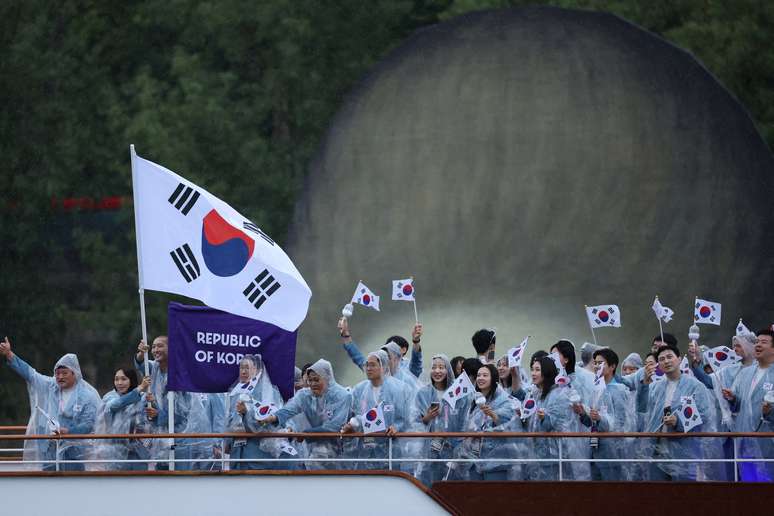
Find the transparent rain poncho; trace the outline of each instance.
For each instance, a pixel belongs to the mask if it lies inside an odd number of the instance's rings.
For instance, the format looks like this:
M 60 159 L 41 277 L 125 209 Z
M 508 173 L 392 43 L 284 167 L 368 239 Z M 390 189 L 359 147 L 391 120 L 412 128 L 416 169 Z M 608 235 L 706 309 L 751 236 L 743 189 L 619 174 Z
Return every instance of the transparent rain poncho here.
M 379 361 L 384 375 L 380 386 L 374 387 L 370 380 L 365 380 L 357 384 L 352 390 L 352 413 L 359 423 L 359 431 L 363 426 L 364 420 L 363 415 L 369 410 L 381 404 L 386 426 L 394 426 L 398 432 L 405 432 L 408 426 L 410 404 L 412 400 L 404 383 L 390 376 L 386 375 L 389 370 L 387 352 L 380 350 L 368 354 L 367 358 L 376 357 Z M 357 469 L 385 469 L 389 453 L 388 438 L 367 436 L 362 438 L 348 439 L 347 454 L 358 459 L 382 459 L 382 460 L 358 462 Z M 392 449 L 393 457 L 397 458 L 406 456 L 405 444 L 397 440 Z
M 424 386 L 416 394 L 412 408 L 410 419 L 410 431 L 433 432 L 460 432 L 464 430 L 467 412 L 469 408 L 470 397 L 462 398 L 457 400 L 456 406 L 452 407 L 443 397 L 445 389 L 452 385 L 455 379 L 452 367 L 447 356 L 443 354 L 433 355 L 431 362 L 431 371 L 433 362 L 440 360 L 446 368 L 446 383 L 442 389 L 437 389 L 432 383 Z M 439 438 L 432 439 L 422 439 L 416 451 L 419 457 L 434 459 L 447 459 L 452 458 L 454 449 L 460 444 L 461 439 Z M 433 482 L 443 480 L 447 467 L 445 462 L 421 462 L 416 465 L 414 475 L 428 486 Z M 430 408 L 431 403 L 439 403 L 439 415 L 425 424 L 422 419 Z
M 151 404 L 159 413 L 153 421 L 146 418 L 138 432 L 162 434 L 169 433 L 168 415 L 170 407 L 167 388 L 168 372 L 161 369 L 159 363 L 153 360 L 148 361 L 151 384 L 149 390 L 155 399 Z M 174 433 L 191 433 L 198 432 L 209 427 L 204 407 L 199 397 L 189 392 L 175 391 L 173 407 L 174 415 Z M 193 449 L 201 445 L 201 439 L 193 439 L 175 438 L 173 444 L 173 439 L 153 439 L 150 445 L 149 452 L 151 459 L 157 463 L 157 469 L 165 469 L 172 445 L 174 444 L 174 455 L 175 459 L 190 460 L 193 456 Z M 175 469 L 184 470 L 191 469 L 191 462 L 180 462 L 175 464 Z M 135 361 L 135 366 L 139 375 L 144 375 L 144 364 Z
M 487 462 L 492 459 L 505 459 L 516 458 L 513 440 L 500 438 L 486 438 L 485 433 L 501 431 L 511 428 L 509 423 L 515 415 L 513 398 L 495 382 L 494 387 L 495 391 L 492 397 L 486 403 L 498 417 L 497 423 L 482 411 L 473 398 L 468 405 L 465 417 L 464 432 L 482 432 L 482 437 L 465 437 L 457 450 L 456 457 L 471 459 L 484 459 L 486 462 L 476 460 L 472 463 L 458 463 L 455 467 L 458 476 L 464 479 L 469 478 L 471 473 L 475 472 L 480 475 L 497 471 L 510 472 L 516 465 L 506 462 Z M 507 477 L 513 478 L 511 474 L 506 474 Z
M 229 432 L 248 432 L 252 433 L 277 432 L 281 428 L 275 424 L 269 425 L 261 423 L 256 417 L 256 411 L 261 405 L 272 404 L 278 409 L 282 407 L 283 403 L 280 393 L 271 380 L 260 355 L 246 355 L 239 364 L 247 363 L 251 365 L 251 379 L 245 383 L 236 382 L 227 395 L 228 403 L 228 410 L 225 429 Z M 230 466 L 234 469 L 280 469 L 284 467 L 281 462 L 271 462 L 265 460 L 292 456 L 297 453 L 284 438 L 263 438 L 256 436 L 247 436 L 243 438 L 236 438 L 229 440 L 230 458 L 236 461 Z M 239 400 L 246 404 L 246 412 L 243 416 L 237 412 L 236 407 Z
M 595 393 L 592 397 L 592 401 L 589 409 L 595 409 L 599 411 L 601 419 L 594 424 L 589 417 L 585 418 L 585 424 L 593 425 L 594 431 L 603 432 L 635 432 L 637 423 L 635 411 L 632 405 L 632 397 L 627 387 L 617 383 L 610 383 L 605 386 L 605 391 Z M 635 449 L 628 438 L 600 438 L 595 440 L 590 440 L 592 461 L 596 459 L 633 459 L 637 457 L 631 453 Z M 603 480 L 615 481 L 632 480 L 636 474 L 636 467 L 631 463 L 616 463 L 596 462 L 595 467 Z
M 75 354 L 69 353 L 61 357 L 54 367 L 54 371 L 62 366 L 73 371 L 76 377 L 76 384 L 65 394 L 57 384 L 54 377 L 41 374 L 15 354 L 8 365 L 26 381 L 30 405 L 30 417 L 26 431 L 27 435 L 52 434 L 56 428 L 67 428 L 69 434 L 86 434 L 93 433 L 100 404 L 100 398 L 96 390 L 83 379 L 78 359 Z M 54 460 L 83 460 L 87 458 L 85 452 L 87 442 L 79 440 L 60 440 L 58 448 L 55 440 L 30 440 L 24 442 L 24 461 L 52 461 L 44 464 L 30 464 L 28 469 L 41 470 L 54 470 Z M 83 464 L 60 464 L 60 470 L 84 470 Z
M 416 394 L 416 392 L 421 386 L 421 384 L 416 376 L 410 372 L 408 368 L 401 367 L 402 360 L 401 349 L 397 343 L 391 341 L 381 348 L 388 353 L 388 357 L 390 360 L 390 375 L 406 384 L 412 396 Z M 394 359 L 398 362 L 398 366 L 393 370 L 391 366 L 392 359 Z
M 752 366 L 743 368 L 739 373 L 731 389 L 736 398 L 733 409 L 736 414 L 736 432 L 774 432 L 774 410 L 770 411 L 768 415 L 764 416 L 762 410 L 764 398 L 768 392 L 774 391 L 774 365 L 761 370 L 757 363 Z M 739 456 L 743 458 L 757 458 L 774 459 L 774 438 L 738 438 L 738 444 Z M 752 482 L 774 482 L 774 463 L 752 462 L 750 463 L 740 463 L 739 468 L 741 475 L 741 480 Z
M 320 359 L 308 368 L 321 377 L 327 386 L 320 396 L 315 396 L 309 387 L 299 390 L 291 400 L 281 409 L 276 414 L 279 426 L 288 426 L 299 417 L 303 417 L 307 424 L 306 428 L 292 428 L 296 431 L 319 433 L 339 432 L 347 421 L 352 401 L 352 395 L 343 387 L 336 382 L 330 362 Z M 342 463 L 330 462 L 325 460 L 340 458 L 342 454 L 342 446 L 338 439 L 309 439 L 304 441 L 307 449 L 306 469 L 343 469 Z
M 135 388 L 121 396 L 115 389 L 105 394 L 98 414 L 95 434 L 124 434 L 137 433 L 139 429 L 145 429 L 145 397 Z M 140 460 L 149 458 L 149 442 L 136 439 L 95 440 L 92 450 L 92 456 L 98 460 Z M 88 469 L 95 470 L 148 470 L 148 463 L 129 463 L 123 462 L 105 463 L 99 462 L 94 464 Z
M 572 410 L 567 389 L 554 385 L 543 399 L 542 392 L 537 387 L 533 386 L 532 392 L 536 405 L 535 411 L 526 421 L 526 432 L 534 433 L 575 431 L 573 421 L 578 419 Z M 531 439 L 531 453 L 530 458 L 541 459 L 557 459 L 559 454 L 560 439 L 541 437 Z M 527 466 L 527 479 L 539 481 L 558 480 L 558 464 L 554 462 L 534 462 Z M 541 408 L 544 412 L 544 419 L 540 419 L 537 413 Z
M 646 412 L 644 432 L 684 432 L 679 420 L 676 427 L 670 429 L 662 424 L 665 405 L 669 407 L 672 414 L 676 414 L 682 403 L 682 397 L 693 396 L 703 423 L 692 428 L 690 432 L 714 431 L 714 409 L 708 389 L 695 378 L 682 374 L 677 382 L 670 400 L 666 399 L 669 380 L 654 382 L 637 392 L 638 411 Z M 643 439 L 643 451 L 647 457 L 669 459 L 695 459 L 714 458 L 717 449 L 714 443 L 707 439 L 687 437 L 678 439 Z M 705 479 L 714 476 L 708 473 L 717 465 L 686 462 L 657 462 L 654 466 L 674 480 L 690 480 Z

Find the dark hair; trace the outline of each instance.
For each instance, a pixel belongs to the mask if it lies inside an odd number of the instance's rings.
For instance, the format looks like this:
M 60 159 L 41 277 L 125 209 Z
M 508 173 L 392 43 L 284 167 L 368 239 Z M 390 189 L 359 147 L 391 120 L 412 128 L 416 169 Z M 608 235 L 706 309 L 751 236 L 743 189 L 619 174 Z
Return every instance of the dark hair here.
M 564 340 L 560 340 L 550 348 L 552 350 L 556 349 L 568 361 L 563 367 L 568 375 L 575 372 L 576 357 L 574 348 L 571 342 Z
M 390 337 L 385 341 L 385 345 L 389 343 L 390 342 L 394 342 L 402 349 L 408 349 L 409 345 L 406 339 L 400 336 L 396 335 Z
M 510 389 L 513 381 L 511 373 L 511 369 L 509 366 L 508 373 L 505 379 L 500 378 L 499 373 L 499 368 L 498 371 L 498 383 L 504 387 Z M 501 360 L 505 360 L 508 364 L 508 356 L 506 355 L 497 360 L 497 365 Z
M 530 359 L 530 369 L 536 361 L 538 361 L 543 357 L 548 356 L 547 352 L 543 350 L 539 350 L 532 354 L 532 355 Z
M 760 335 L 770 336 L 774 341 L 774 331 L 771 330 L 773 329 L 767 328 L 763 328 L 765 329 L 761 329 L 756 332 L 756 336 L 762 336 Z
M 460 356 L 455 356 L 455 357 L 451 359 L 450 363 L 452 367 L 452 373 L 456 379 L 457 375 L 458 376 L 456 372 L 457 365 L 463 363 L 465 359 L 464 357 Z
M 486 329 L 481 329 L 474 333 L 471 339 L 474 348 L 479 355 L 484 355 L 491 345 L 496 343 L 496 336 L 494 331 Z
M 619 358 L 617 354 L 611 349 L 607 348 L 603 348 L 594 352 L 593 357 L 595 359 L 599 356 L 601 356 L 609 366 L 613 367 L 614 373 L 619 363 Z
M 555 379 L 558 374 L 558 370 L 552 358 L 546 355 L 541 357 L 537 360 L 540 364 L 541 368 L 541 373 L 543 380 L 541 390 L 541 399 L 545 399 L 549 392 L 555 385 Z
M 643 360 L 644 362 L 647 358 L 648 356 L 653 357 L 653 359 L 657 361 L 657 357 L 655 353 L 651 352 L 650 352 L 646 354 Z
M 138 378 L 136 370 L 131 367 L 127 367 L 121 366 L 116 369 L 115 372 L 122 371 L 127 378 L 129 379 L 130 383 L 127 392 L 129 392 L 134 389 L 138 386 Z
M 314 364 L 310 363 L 306 363 L 308 364 L 304 364 L 301 370 L 302 371 L 301 375 L 304 376 L 309 368 Z
M 655 353 L 654 357 L 655 357 L 657 361 L 659 357 L 662 352 L 670 350 L 673 351 L 676 356 L 680 358 L 681 354 L 677 346 L 675 345 L 670 344 L 666 344 L 661 346 L 660 346 Z
M 478 358 L 465 358 L 462 365 L 464 373 L 471 377 L 475 377 L 479 368 L 483 365 Z
M 661 334 L 657 335 L 653 338 L 653 342 L 663 342 L 664 344 L 671 345 L 676 347 L 678 345 L 678 341 L 674 335 L 665 332 L 663 335 L 663 340 Z
M 497 370 L 495 366 L 491 364 L 481 364 L 480 370 L 481 368 L 485 368 L 489 370 L 491 379 L 490 386 L 490 391 L 488 395 L 486 395 L 486 402 L 490 402 L 494 398 L 497 391 L 499 382 L 497 380 L 498 374 Z M 477 405 L 475 403 L 471 403 L 470 408 L 470 412 L 474 412 L 473 411 Z M 477 392 L 480 392 L 479 388 L 476 381 L 475 388 Z

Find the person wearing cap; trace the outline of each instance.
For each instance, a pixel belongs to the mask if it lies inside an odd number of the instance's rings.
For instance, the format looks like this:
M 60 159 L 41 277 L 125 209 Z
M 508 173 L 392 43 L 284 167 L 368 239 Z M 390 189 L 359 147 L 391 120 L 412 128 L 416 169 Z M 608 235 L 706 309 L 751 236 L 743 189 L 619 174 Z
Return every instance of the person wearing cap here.
M 733 412 L 737 414 L 735 422 L 735 432 L 774 432 L 774 331 L 768 328 L 757 331 L 754 350 L 755 364 L 741 369 L 731 387 L 723 389 L 725 399 L 729 401 Z M 738 445 L 739 455 L 743 458 L 755 458 L 774 459 L 774 438 L 740 438 Z M 741 481 L 762 482 L 774 482 L 774 463 L 747 462 L 738 464 Z
M 302 389 L 283 407 L 267 419 L 267 423 L 276 423 L 283 428 L 299 415 L 303 415 L 310 426 L 302 431 L 313 433 L 327 433 L 338 432 L 346 422 L 352 402 L 352 395 L 343 387 L 336 382 L 332 366 L 327 360 L 320 359 L 309 367 L 306 371 L 308 387 Z M 324 469 L 344 469 L 345 465 L 335 462 L 326 462 L 326 460 L 341 458 L 341 448 L 336 439 L 307 439 L 307 461 L 305 465 L 307 470 Z
M 386 351 L 380 350 L 368 354 L 366 362 L 366 371 L 367 379 L 357 384 L 352 390 L 352 418 L 341 429 L 342 433 L 360 432 L 364 427 L 365 415 L 369 410 L 380 406 L 385 419 L 386 433 L 389 436 L 405 431 L 408 425 L 410 404 L 413 400 L 408 398 L 405 384 L 389 375 L 388 357 Z M 365 461 L 357 463 L 357 469 L 383 469 L 387 467 L 388 451 L 388 440 L 383 438 L 367 436 L 356 440 L 352 454 L 358 459 L 384 459 L 380 461 Z M 393 457 L 400 458 L 405 444 L 398 440 L 393 448 Z
M 98 409 L 101 401 L 98 393 L 83 377 L 77 356 L 71 353 L 65 354 L 55 363 L 53 376 L 42 375 L 12 351 L 11 343 L 7 336 L 0 344 L 0 355 L 4 356 L 10 368 L 25 380 L 28 389 L 31 413 L 26 432 L 27 435 L 38 435 L 53 434 L 57 436 L 64 436 L 68 434 L 90 434 L 94 431 Z M 70 461 L 85 460 L 86 443 L 75 440 L 63 440 L 58 443 L 54 440 L 30 440 L 25 442 L 23 457 L 25 461 L 45 461 L 42 465 L 42 470 L 49 471 L 57 470 L 55 461 Z M 81 471 L 85 469 L 83 463 L 61 463 L 58 470 L 69 471 Z M 37 470 L 42 464 L 35 464 Z

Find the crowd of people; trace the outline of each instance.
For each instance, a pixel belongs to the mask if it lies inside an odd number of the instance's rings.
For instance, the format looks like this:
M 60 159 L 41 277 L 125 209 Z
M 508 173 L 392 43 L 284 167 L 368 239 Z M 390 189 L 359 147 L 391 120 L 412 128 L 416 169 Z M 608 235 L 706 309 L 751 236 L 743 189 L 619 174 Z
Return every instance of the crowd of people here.
M 388 462 L 428 484 L 444 479 L 529 480 L 600 480 L 773 481 L 774 460 L 774 437 L 690 436 L 697 432 L 773 432 L 774 423 L 774 332 L 769 328 L 732 337 L 730 346 L 741 360 L 721 369 L 711 368 L 695 341 L 686 346 L 687 368 L 677 339 L 669 333 L 657 334 L 644 358 L 633 352 L 621 360 L 615 350 L 586 343 L 578 351 L 570 340 L 560 340 L 545 350 L 534 351 L 514 368 L 506 355 L 497 359 L 497 339 L 494 330 L 481 329 L 472 335 L 474 358 L 433 355 L 427 365 L 422 361 L 422 324 L 414 325 L 409 340 L 395 334 L 381 347 L 364 355 L 353 339 L 346 317 L 337 324 L 344 349 L 366 378 L 349 388 L 337 383 L 331 363 L 323 359 L 296 369 L 295 395 L 285 402 L 259 355 L 246 355 L 240 362 L 238 376 L 229 392 L 212 394 L 176 392 L 172 403 L 167 396 L 168 341 L 164 336 L 157 337 L 150 347 L 141 341 L 131 364 L 115 370 L 114 389 L 102 396 L 83 378 L 76 355 L 67 353 L 54 365 L 54 377 L 39 373 L 16 354 L 7 336 L 0 344 L 0 356 L 27 382 L 31 414 L 27 434 L 111 434 L 122 438 L 83 440 L 26 440 L 24 462 L 48 470 L 116 469 L 123 470 L 166 469 L 172 456 L 177 469 L 387 469 Z M 174 433 L 244 433 L 244 437 L 153 439 L 131 438 L 131 434 L 168 433 L 169 410 L 174 410 Z M 453 401 L 445 394 L 460 375 L 466 375 L 476 390 Z M 523 432 L 589 434 L 581 437 L 513 436 Z M 665 437 L 603 436 L 611 432 L 651 432 Z M 339 437 L 295 438 L 291 432 L 336 433 Z M 435 438 L 400 437 L 405 432 L 439 433 Z M 266 432 L 289 432 L 287 437 L 261 437 Z M 380 432 L 361 434 L 372 424 L 382 425 Z M 481 436 L 448 436 L 455 432 L 471 432 Z

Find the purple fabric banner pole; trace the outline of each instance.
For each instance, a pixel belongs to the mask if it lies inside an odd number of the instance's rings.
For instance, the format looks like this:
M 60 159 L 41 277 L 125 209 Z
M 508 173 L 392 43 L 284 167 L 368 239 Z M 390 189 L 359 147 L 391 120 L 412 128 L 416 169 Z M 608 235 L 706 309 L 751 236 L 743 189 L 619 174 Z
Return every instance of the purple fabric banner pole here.
M 243 356 L 250 354 L 260 354 L 273 384 L 277 386 L 285 401 L 293 395 L 294 372 L 297 332 L 289 332 L 271 324 L 231 314 L 203 306 L 190 306 L 172 302 L 168 306 L 168 332 L 169 344 L 168 389 L 174 391 L 203 392 L 219 393 L 228 391 L 238 378 L 239 362 Z

